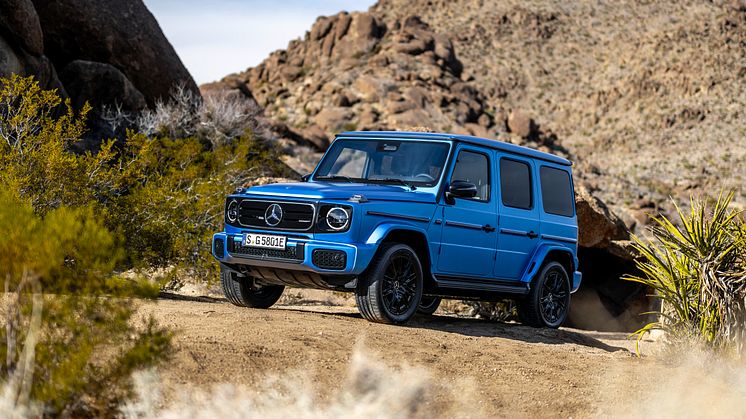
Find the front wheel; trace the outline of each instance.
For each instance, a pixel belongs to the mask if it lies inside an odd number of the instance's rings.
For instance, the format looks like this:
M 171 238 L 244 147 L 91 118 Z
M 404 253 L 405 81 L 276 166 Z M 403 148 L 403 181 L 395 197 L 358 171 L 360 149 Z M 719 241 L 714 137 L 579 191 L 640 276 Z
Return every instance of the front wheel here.
M 564 267 L 558 262 L 552 261 L 545 264 L 532 283 L 530 292 L 519 305 L 519 317 L 524 324 L 535 327 L 557 328 L 566 320 L 570 307 L 570 284 L 568 275 Z
M 249 277 L 241 276 L 236 272 L 221 265 L 221 285 L 226 299 L 231 303 L 237 306 L 266 309 L 275 304 L 281 296 L 284 290 L 284 286 L 254 286 L 253 282 Z
M 373 322 L 392 324 L 402 324 L 409 320 L 416 312 L 422 296 L 423 280 L 422 268 L 419 259 L 412 248 L 403 244 L 387 243 L 382 245 L 367 271 L 359 278 L 356 293 L 356 301 L 363 318 Z

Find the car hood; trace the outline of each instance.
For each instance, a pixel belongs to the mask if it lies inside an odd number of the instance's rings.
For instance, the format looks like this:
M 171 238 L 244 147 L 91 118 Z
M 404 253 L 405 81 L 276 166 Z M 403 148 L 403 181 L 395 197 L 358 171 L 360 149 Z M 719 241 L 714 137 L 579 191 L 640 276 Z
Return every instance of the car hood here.
M 334 182 L 307 182 L 303 183 L 282 183 L 257 186 L 253 186 L 245 190 L 244 194 L 248 196 L 266 197 L 271 196 L 287 198 L 294 198 L 316 200 L 345 200 L 357 195 L 362 195 L 368 200 L 408 201 L 413 202 L 435 202 L 435 195 L 432 188 L 424 188 L 412 190 L 408 187 L 396 185 L 383 185 L 377 184 Z

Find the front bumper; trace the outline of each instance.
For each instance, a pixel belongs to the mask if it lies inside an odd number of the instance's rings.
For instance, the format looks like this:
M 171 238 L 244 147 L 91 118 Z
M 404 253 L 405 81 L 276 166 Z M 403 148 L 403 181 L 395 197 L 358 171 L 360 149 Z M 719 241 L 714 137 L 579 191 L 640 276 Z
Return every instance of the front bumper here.
M 246 249 L 239 245 L 243 240 L 243 235 L 222 232 L 213 235 L 212 252 L 213 256 L 220 262 L 231 265 L 241 265 L 288 270 L 313 272 L 324 275 L 358 275 L 364 271 L 376 251 L 374 245 L 340 243 L 308 238 L 287 237 L 286 249 L 295 251 L 291 252 L 263 251 L 259 249 L 253 249 L 250 255 L 236 249 Z M 344 253 L 344 263 L 333 269 L 328 269 L 321 266 L 323 261 L 320 254 Z

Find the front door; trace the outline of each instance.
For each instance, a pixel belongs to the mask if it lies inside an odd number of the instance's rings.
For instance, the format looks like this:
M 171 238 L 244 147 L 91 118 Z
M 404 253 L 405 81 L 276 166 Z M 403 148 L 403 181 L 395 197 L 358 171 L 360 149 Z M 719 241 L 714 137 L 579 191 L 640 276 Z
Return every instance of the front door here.
M 501 156 L 498 162 L 499 205 L 500 217 L 497 258 L 494 267 L 494 277 L 517 280 L 521 278 L 539 242 L 541 224 L 538 206 L 536 202 L 535 191 L 536 180 L 533 162 L 529 160 L 511 156 Z
M 467 146 L 461 146 L 456 152 L 456 158 L 448 183 L 458 180 L 469 182 L 477 186 L 477 195 L 473 198 L 454 198 L 452 203 L 446 202 L 445 197 L 441 198 L 443 225 L 440 253 L 437 266 L 439 272 L 456 276 L 471 276 L 490 277 L 495 258 L 497 241 L 496 228 L 497 224 L 496 205 L 492 190 L 491 152 L 484 151 Z

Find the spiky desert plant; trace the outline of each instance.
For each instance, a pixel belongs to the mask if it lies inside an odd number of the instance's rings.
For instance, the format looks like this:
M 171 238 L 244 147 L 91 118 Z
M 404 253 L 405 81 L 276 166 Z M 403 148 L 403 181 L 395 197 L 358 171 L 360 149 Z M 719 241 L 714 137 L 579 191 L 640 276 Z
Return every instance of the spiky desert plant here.
M 635 236 L 635 246 L 643 257 L 636 263 L 643 275 L 626 277 L 626 279 L 644 284 L 655 290 L 655 296 L 661 299 L 663 304 L 658 321 L 646 325 L 635 333 L 639 339 L 652 329 L 664 329 L 673 339 L 694 338 L 714 348 L 732 348 L 741 353 L 746 335 L 746 226 L 740 216 L 740 212 L 729 207 L 735 193 L 721 194 L 711 206 L 702 200 L 692 198 L 689 213 L 675 204 L 681 223 L 676 224 L 664 216 L 654 218 L 656 225 L 650 229 L 654 240 L 646 242 Z

